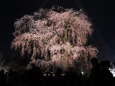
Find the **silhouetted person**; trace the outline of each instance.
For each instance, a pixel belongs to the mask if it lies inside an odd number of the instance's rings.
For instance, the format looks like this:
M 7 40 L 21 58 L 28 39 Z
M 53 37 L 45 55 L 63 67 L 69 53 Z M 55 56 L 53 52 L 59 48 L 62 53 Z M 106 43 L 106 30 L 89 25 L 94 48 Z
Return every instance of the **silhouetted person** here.
M 102 83 L 102 85 L 106 86 L 112 86 L 113 82 L 113 76 L 111 72 L 110 72 L 108 68 L 110 67 L 110 61 L 102 61 L 100 64 L 101 74 L 102 78 L 101 76 L 102 81 L 101 79 Z M 104 84 L 105 84 L 106 85 L 104 85 Z
M 13 76 L 13 70 L 11 69 L 9 69 L 8 76 L 8 84 L 9 86 L 13 86 L 13 79 L 14 81 Z
M 18 84 L 18 78 L 17 71 L 13 71 L 13 77 L 14 81 L 13 82 L 14 86 L 17 86 Z
M 76 73 L 72 67 L 69 67 L 68 70 L 67 70 L 65 75 L 64 78 L 65 82 L 64 80 L 65 86 L 67 85 L 68 86 L 68 85 L 71 86 L 83 86 L 83 82 L 82 81 L 81 76 L 80 76 Z
M 0 73 L 0 84 L 1 86 L 5 86 L 7 83 L 7 79 L 4 73 L 4 70 L 1 70 Z
M 27 70 L 23 70 L 23 74 L 21 76 L 20 74 L 19 82 L 20 80 L 19 84 L 27 84 Z
M 88 80 L 89 80 L 88 83 L 89 81 L 88 85 L 89 84 L 88 86 L 99 86 L 100 84 L 100 75 L 101 75 L 99 63 L 97 58 L 92 58 L 91 61 L 92 66 L 91 73 Z
M 27 77 L 28 75 L 28 85 L 31 86 L 38 86 L 38 84 L 41 85 L 41 81 L 42 83 L 41 78 L 42 74 L 39 68 L 37 67 L 33 64 L 30 65 L 32 65 L 32 69 L 29 69 L 28 72 Z
M 61 75 L 63 71 L 61 68 L 57 68 L 55 79 L 56 81 L 56 86 L 63 86 L 63 77 Z

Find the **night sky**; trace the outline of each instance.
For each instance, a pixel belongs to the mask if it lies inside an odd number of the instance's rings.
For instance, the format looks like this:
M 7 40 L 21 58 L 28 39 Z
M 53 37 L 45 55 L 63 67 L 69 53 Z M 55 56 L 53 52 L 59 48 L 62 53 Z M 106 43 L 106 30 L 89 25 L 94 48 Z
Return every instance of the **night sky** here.
M 39 9 L 39 8 L 46 7 L 50 8 L 53 5 L 60 5 L 66 8 L 72 8 L 76 9 L 80 7 L 83 7 L 88 16 L 90 17 L 92 21 L 94 26 L 95 26 L 95 34 L 97 34 L 96 38 L 96 42 L 99 43 L 100 43 L 100 47 L 103 48 L 103 52 L 107 54 L 109 57 L 107 58 L 115 58 L 115 21 L 114 23 L 115 17 L 115 8 L 113 0 L 79 0 L 81 4 L 78 4 L 76 0 L 0 0 L 0 40 L 1 38 L 0 45 L 0 50 L 2 51 L 9 52 L 10 50 L 11 43 L 13 39 L 13 35 L 12 34 L 14 30 L 14 28 L 13 24 L 15 20 L 20 18 L 24 15 L 27 14 L 31 14 Z

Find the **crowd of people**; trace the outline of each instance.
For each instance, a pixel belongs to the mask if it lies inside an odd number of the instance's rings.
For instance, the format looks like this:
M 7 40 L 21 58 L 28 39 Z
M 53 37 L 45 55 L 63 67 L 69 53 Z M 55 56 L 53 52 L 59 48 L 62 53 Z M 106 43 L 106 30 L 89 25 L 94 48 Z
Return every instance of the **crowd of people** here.
M 19 73 L 16 71 L 11 69 L 7 72 L 5 74 L 4 70 L 1 70 L 0 73 L 0 85 L 3 86 L 68 86 L 66 85 L 75 86 L 104 86 L 102 85 L 107 86 L 115 86 L 114 80 L 115 82 L 115 80 L 112 74 L 108 69 L 108 68 L 110 65 L 109 61 L 103 61 L 99 63 L 97 59 L 98 58 L 92 58 L 91 61 L 92 67 L 91 72 L 90 74 L 86 76 L 81 74 L 82 75 L 78 75 L 74 72 L 71 72 L 69 71 L 64 74 L 62 74 L 62 70 L 59 68 L 56 73 L 56 74 L 51 73 L 47 72 L 44 75 L 38 67 L 33 67 L 33 68 L 28 70 L 24 70 L 20 73 Z
M 90 75 L 87 80 L 87 82 L 88 86 L 104 86 L 102 85 L 107 86 L 114 86 L 115 85 L 114 82 L 114 78 L 112 74 L 109 70 L 110 65 L 110 61 L 103 61 L 99 63 L 97 59 L 98 58 L 92 58 L 91 61 L 92 67 Z

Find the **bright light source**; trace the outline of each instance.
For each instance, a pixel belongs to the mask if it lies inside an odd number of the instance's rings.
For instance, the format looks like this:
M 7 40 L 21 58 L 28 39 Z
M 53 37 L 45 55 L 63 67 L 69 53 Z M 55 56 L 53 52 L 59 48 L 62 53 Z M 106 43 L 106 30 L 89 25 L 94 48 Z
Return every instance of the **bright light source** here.
M 113 75 L 114 78 L 115 76 L 115 68 L 109 68 L 109 70 Z
M 82 70 L 81 74 L 83 75 L 84 73 Z

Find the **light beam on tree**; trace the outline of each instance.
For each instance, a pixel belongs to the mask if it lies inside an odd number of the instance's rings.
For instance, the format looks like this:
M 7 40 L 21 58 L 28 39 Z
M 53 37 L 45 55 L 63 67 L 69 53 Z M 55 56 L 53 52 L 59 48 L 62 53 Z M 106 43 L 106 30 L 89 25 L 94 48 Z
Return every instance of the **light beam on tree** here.
M 33 15 L 25 15 L 14 23 L 15 29 L 15 30 L 14 34 L 15 38 L 12 43 L 12 45 L 11 47 L 16 50 L 19 49 L 20 49 L 21 55 L 24 56 L 26 52 L 27 53 L 31 55 L 31 60 L 34 61 L 35 64 L 41 68 L 46 68 L 46 69 L 50 66 L 59 67 L 63 69 L 63 70 L 67 70 L 70 66 L 71 67 L 75 68 L 75 63 L 79 63 L 81 65 L 80 67 L 84 70 L 86 69 L 87 71 L 90 67 L 90 61 L 89 63 L 90 58 L 95 57 L 96 57 L 98 51 L 97 48 L 93 47 L 92 45 L 86 46 L 87 41 L 88 37 L 92 35 L 93 31 L 92 25 L 88 18 L 84 13 L 82 10 L 76 11 L 72 9 L 64 9 L 61 11 L 59 11 L 59 12 L 52 9 L 41 9 L 37 12 L 33 13 Z M 85 65 L 85 69 L 83 69 L 84 67 Z M 42 60 L 41 58 L 42 56 Z

